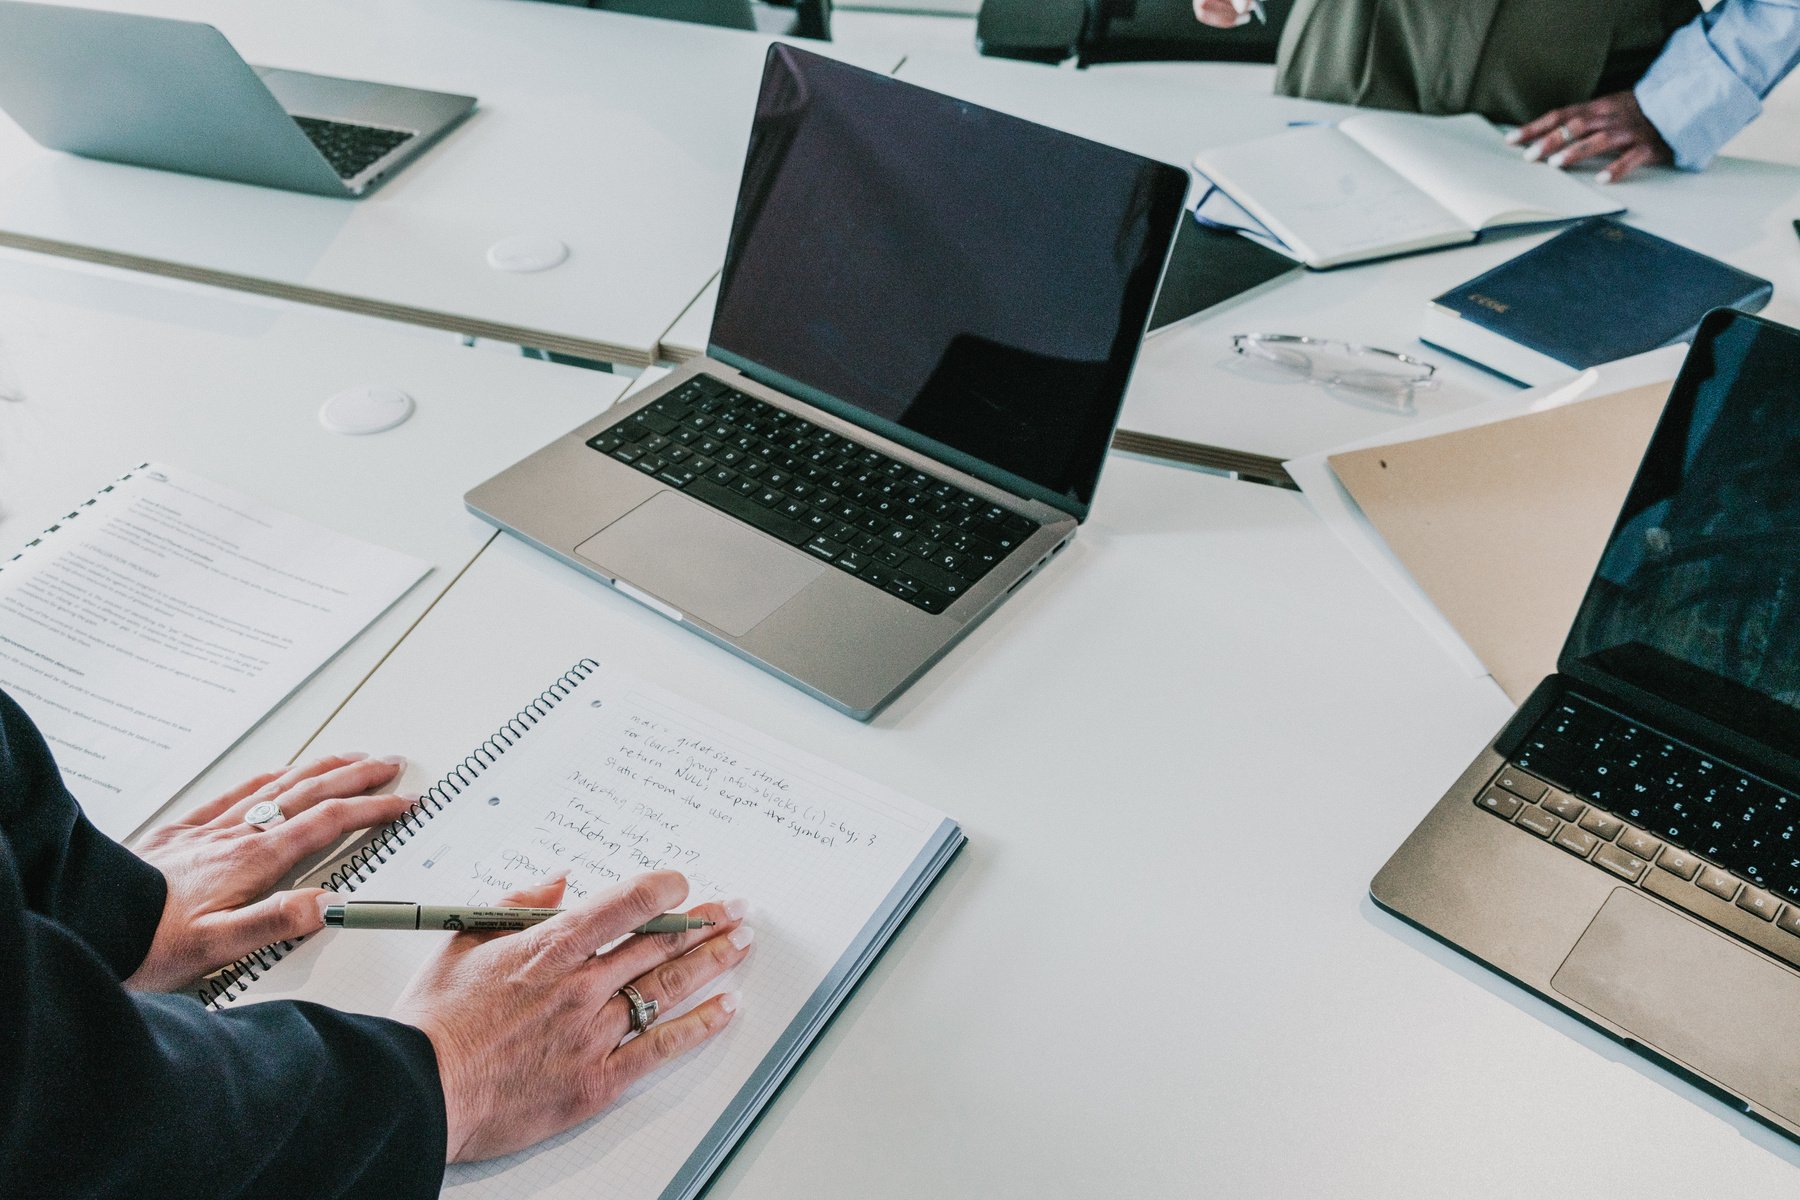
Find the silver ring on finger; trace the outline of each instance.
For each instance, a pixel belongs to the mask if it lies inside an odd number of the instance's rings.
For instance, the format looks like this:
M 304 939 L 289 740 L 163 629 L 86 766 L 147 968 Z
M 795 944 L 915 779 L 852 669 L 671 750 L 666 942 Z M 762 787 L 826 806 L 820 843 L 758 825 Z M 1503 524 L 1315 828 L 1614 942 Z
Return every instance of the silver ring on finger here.
M 254 805 L 244 815 L 243 820 L 252 827 L 265 831 L 285 821 L 288 818 L 277 801 L 267 800 Z
M 627 984 L 619 988 L 619 993 L 625 997 L 629 1006 L 629 1017 L 631 1032 L 641 1034 L 657 1019 L 660 1004 L 654 999 L 646 1000 L 634 986 Z
M 1565 146 L 1573 143 L 1575 138 L 1572 132 L 1566 124 L 1560 124 L 1557 128 L 1557 132 L 1560 136 Z

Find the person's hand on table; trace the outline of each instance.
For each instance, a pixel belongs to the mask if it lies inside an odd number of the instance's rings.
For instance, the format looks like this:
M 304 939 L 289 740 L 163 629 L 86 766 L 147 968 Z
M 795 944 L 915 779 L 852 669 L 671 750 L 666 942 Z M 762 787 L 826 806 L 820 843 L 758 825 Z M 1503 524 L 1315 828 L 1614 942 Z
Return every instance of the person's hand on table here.
M 449 1162 L 505 1156 L 597 1115 L 639 1077 L 702 1043 L 727 1026 L 738 1004 L 731 994 L 712 996 L 678 1018 L 659 1020 L 631 1039 L 631 1009 L 620 988 L 628 984 L 666 1013 L 742 961 L 750 951 L 751 931 L 741 926 L 743 902 L 700 905 L 689 912 L 718 924 L 684 934 L 632 935 L 602 954 L 597 953 L 639 924 L 683 902 L 689 888 L 683 875 L 668 871 L 645 874 L 526 930 L 512 933 L 457 933 L 418 972 L 390 1015 L 425 1032 L 436 1052 L 446 1104 Z M 513 893 L 502 905 L 552 908 L 561 902 L 565 884 L 559 876 L 542 886 Z
M 1551 166 L 1565 168 L 1604 154 L 1617 157 L 1595 176 L 1600 183 L 1616 182 L 1647 164 L 1672 162 L 1672 151 L 1654 125 L 1644 115 L 1633 92 L 1623 91 L 1576 105 L 1555 109 L 1511 132 L 1506 139 L 1510 144 L 1527 145 L 1526 158 L 1532 162 L 1545 157 Z
M 153 831 L 135 852 L 160 870 L 168 886 L 163 911 L 147 955 L 125 985 L 140 990 L 171 991 L 270 943 L 305 935 L 322 927 L 322 888 L 305 888 L 269 893 L 305 859 L 338 843 L 353 832 L 396 820 L 417 797 L 365 793 L 391 783 L 402 771 L 405 759 L 351 755 L 332 756 L 256 777 L 190 812 L 185 818 Z M 246 814 L 264 801 L 278 805 L 284 819 L 266 829 L 248 824 Z
M 1196 18 L 1202 23 L 1219 28 L 1234 28 L 1248 23 L 1252 18 L 1250 0 L 1192 0 Z

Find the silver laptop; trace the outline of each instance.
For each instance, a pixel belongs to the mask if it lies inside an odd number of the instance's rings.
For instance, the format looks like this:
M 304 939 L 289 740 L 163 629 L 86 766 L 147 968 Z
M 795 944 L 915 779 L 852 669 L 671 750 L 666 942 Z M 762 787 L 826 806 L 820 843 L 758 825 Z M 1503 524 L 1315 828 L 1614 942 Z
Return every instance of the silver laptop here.
M 362 197 L 469 114 L 475 98 L 247 65 L 218 30 L 204 24 L 129 14 L 0 0 L 0 107 L 43 146 L 87 157 L 335 197 Z
M 1794 1136 L 1800 1136 L 1800 331 L 1722 309 L 1702 324 L 1558 660 L 1558 672 L 1544 681 L 1374 879 L 1371 894 L 1384 906 Z
M 1188 185 L 1184 171 L 779 44 L 769 50 L 707 355 L 467 493 L 471 510 L 859 719 L 871 717 L 1066 544 L 1088 512 Z

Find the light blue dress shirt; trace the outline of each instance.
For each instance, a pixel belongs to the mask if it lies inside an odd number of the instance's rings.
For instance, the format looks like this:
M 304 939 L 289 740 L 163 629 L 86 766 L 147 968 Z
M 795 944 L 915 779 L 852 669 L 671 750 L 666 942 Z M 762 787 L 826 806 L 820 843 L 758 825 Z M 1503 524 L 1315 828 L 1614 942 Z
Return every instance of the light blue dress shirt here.
M 1643 112 L 1673 150 L 1677 167 L 1703 169 L 1731 138 L 1761 113 L 1763 97 L 1800 61 L 1800 0 L 1723 0 L 1717 6 L 1675 32 L 1633 91 Z

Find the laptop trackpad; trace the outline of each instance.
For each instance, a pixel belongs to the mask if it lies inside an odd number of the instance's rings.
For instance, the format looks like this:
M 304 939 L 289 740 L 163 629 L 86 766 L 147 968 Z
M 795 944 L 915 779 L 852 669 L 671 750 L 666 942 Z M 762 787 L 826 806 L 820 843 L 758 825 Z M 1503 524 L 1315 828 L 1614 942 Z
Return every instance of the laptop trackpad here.
M 660 492 L 577 547 L 575 553 L 617 578 L 730 635 L 742 636 L 829 568 L 788 550 L 775 541 L 676 492 Z
M 1551 981 L 1555 990 L 1623 1027 L 1636 1038 L 1724 1084 L 1730 1090 L 1791 1121 L 1800 1120 L 1800 978 L 1635 891 L 1615 889 Z

